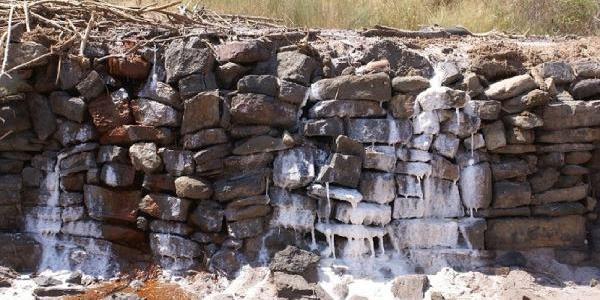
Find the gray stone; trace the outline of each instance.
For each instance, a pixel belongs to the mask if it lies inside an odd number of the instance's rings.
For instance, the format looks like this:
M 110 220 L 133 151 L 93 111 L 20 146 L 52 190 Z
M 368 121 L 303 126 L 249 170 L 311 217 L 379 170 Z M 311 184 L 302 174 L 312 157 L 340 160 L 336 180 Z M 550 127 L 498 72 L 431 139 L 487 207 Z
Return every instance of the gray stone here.
M 383 204 L 389 203 L 395 199 L 396 189 L 394 175 L 389 173 L 369 172 L 363 172 L 360 179 L 360 184 L 359 188 L 360 192 L 363 196 L 363 200 L 376 203 Z
M 463 141 L 464 147 L 470 151 L 471 151 L 485 147 L 485 141 L 483 135 L 479 133 L 477 133 L 470 137 L 464 139 Z
M 89 100 L 95 98 L 99 96 L 106 91 L 106 88 L 103 81 L 102 77 L 93 69 L 83 80 L 76 85 L 77 90 L 82 97 Z
M 303 130 L 303 134 L 308 137 L 317 136 L 323 136 L 336 137 L 340 135 L 344 134 L 344 124 L 342 120 L 338 118 L 326 118 L 328 119 L 323 119 L 309 120 L 303 123 L 304 125 Z
M 486 148 L 489 150 L 494 150 L 506 146 L 506 139 L 504 126 L 502 121 L 497 121 L 483 126 L 482 130 L 486 143 Z
M 484 209 L 489 207 L 492 201 L 492 191 L 493 186 L 492 175 L 488 162 L 484 162 L 479 164 L 466 166 L 467 167 L 461 169 L 459 185 L 463 203 L 469 209 Z
M 525 111 L 517 115 L 508 115 L 503 117 L 503 121 L 507 124 L 525 129 L 534 129 L 532 128 L 540 127 L 544 125 L 544 121 L 540 117 L 533 113 Z
M 319 80 L 311 86 L 310 95 L 312 99 L 319 100 L 339 99 L 350 100 L 371 100 L 381 102 L 388 101 L 391 97 L 391 84 L 389 76 L 384 73 L 368 74 L 361 76 L 350 75 L 340 76 L 333 78 Z
M 553 62 L 546 62 L 536 66 L 535 71 L 537 71 L 540 76 L 544 78 L 552 78 L 556 84 L 567 84 L 571 82 L 575 79 L 575 75 L 573 70 L 570 64 L 563 62 L 551 61 Z
M 317 67 L 318 69 L 318 63 L 312 58 L 299 52 L 291 51 L 277 53 L 277 57 L 276 74 L 278 78 L 307 86 L 310 82 L 311 76 Z
M 571 86 L 570 92 L 574 99 L 578 100 L 592 98 L 600 94 L 600 79 L 584 79 L 579 81 L 578 81 Z
M 243 239 L 256 236 L 262 233 L 264 229 L 264 220 L 261 218 L 254 219 L 248 219 L 235 222 L 231 222 L 227 223 L 227 229 L 230 236 L 237 239 Z
M 535 131 L 528 129 L 524 129 L 520 127 L 508 126 L 506 132 L 506 137 L 508 145 L 521 144 L 533 144 L 535 140 Z
M 557 189 L 553 189 L 534 195 L 535 199 L 534 200 L 536 204 L 544 204 L 560 202 L 571 202 L 578 201 L 583 199 L 587 196 L 589 188 L 588 184 L 583 184 L 572 187 L 563 188 Z
M 297 110 L 296 106 L 289 103 L 278 101 L 274 98 L 269 96 L 258 94 L 239 94 L 234 96 L 231 102 L 231 115 L 233 123 L 244 125 L 263 125 L 287 128 L 295 125 L 297 116 Z
M 396 77 L 392 79 L 392 87 L 394 91 L 401 93 L 411 94 L 415 95 L 427 89 L 430 85 L 429 80 L 421 76 L 406 76 L 402 77 Z
M 531 172 L 527 161 L 519 159 L 506 159 L 496 163 L 492 163 L 491 168 L 494 176 L 494 180 L 497 181 L 513 178 L 521 177 L 529 175 Z
M 175 192 L 175 186 L 174 182 L 175 178 L 167 174 L 145 174 L 143 184 L 142 182 L 142 187 L 152 192 L 161 192 L 166 191 Z
M 244 64 L 253 63 L 266 60 L 270 57 L 271 51 L 268 44 L 262 40 L 257 39 L 255 40 L 229 42 L 215 47 L 216 54 L 220 62 L 225 62 L 227 61 Z
M 413 120 L 413 133 L 418 134 L 425 133 L 423 134 L 431 135 L 438 134 L 440 130 L 440 120 L 438 116 L 437 112 L 430 111 L 426 111 L 418 114 Z
M 450 119 L 442 123 L 441 132 L 451 133 L 459 137 L 464 138 L 476 133 L 480 127 L 481 123 L 481 119 L 477 117 L 471 116 L 462 112 L 458 112 L 451 115 Z
M 365 157 L 365 150 L 363 145 L 359 142 L 353 139 L 343 135 L 336 137 L 335 143 L 332 150 L 340 154 L 353 155 L 361 158 Z
M 140 199 L 140 191 L 116 191 L 92 185 L 84 185 L 84 200 L 89 216 L 94 219 L 102 221 L 124 221 L 132 223 L 136 220 L 136 213 Z
M 491 84 L 485 92 L 485 95 L 491 99 L 496 100 L 503 100 L 511 98 L 523 93 L 526 93 L 538 87 L 534 80 L 530 75 L 526 74 L 525 75 L 521 75 L 502 80 L 498 82 Z
M 248 75 L 243 77 L 238 81 L 237 85 L 237 89 L 239 93 L 248 93 L 263 94 L 268 96 L 277 97 L 279 92 L 279 88 L 278 77 L 271 75 Z
M 557 217 L 561 216 L 572 215 L 582 215 L 587 211 L 584 205 L 578 202 L 568 202 L 566 203 L 554 203 L 537 206 L 532 206 L 532 215 L 537 216 Z
M 600 128 L 575 128 L 571 129 L 567 129 L 547 131 L 537 131 L 536 141 L 543 143 L 588 143 L 598 141 L 600 141 Z
M 530 204 L 532 200 L 531 188 L 529 182 L 521 183 L 519 182 L 505 181 L 494 182 L 494 191 L 493 208 L 511 208 Z
M 429 282 L 426 275 L 420 275 L 417 274 L 413 275 L 405 275 L 396 277 L 392 282 L 391 291 L 395 298 L 398 299 L 415 300 L 424 299 L 424 295 L 429 286 Z
M 361 143 L 379 143 L 394 144 L 398 143 L 407 144 L 412 135 L 412 129 L 409 121 L 388 119 L 349 119 L 347 122 L 347 129 L 349 137 Z
M 568 164 L 584 164 L 591 160 L 593 156 L 591 152 L 587 151 L 578 151 L 574 152 L 570 152 L 565 154 L 565 162 Z
M 83 143 L 95 140 L 97 137 L 97 132 L 93 125 L 84 123 L 85 124 L 81 124 L 64 120 L 66 121 L 59 122 L 57 130 L 54 134 L 54 138 L 58 140 L 63 146 L 67 146 L 72 144 Z
M 161 103 L 156 101 L 155 101 L 142 98 L 131 101 L 131 107 L 136 123 L 143 125 L 159 127 L 160 126 L 169 126 L 173 127 L 181 125 L 181 114 L 176 110 L 170 106 Z
M 140 203 L 139 206 L 140 211 L 141 211 L 159 219 L 171 221 L 186 221 L 188 212 L 191 204 L 190 200 L 183 199 L 165 194 L 153 193 L 145 196 Z
M 213 192 L 210 182 L 197 178 L 187 176 L 177 177 L 174 182 L 175 188 L 176 193 L 178 197 L 193 199 L 202 200 L 209 199 Z
M 468 249 L 477 250 L 483 250 L 485 246 L 485 231 L 487 228 L 487 224 L 485 219 L 481 218 L 474 218 L 467 218 L 459 220 L 459 230 L 464 241 Z
M 217 203 L 210 201 L 202 201 L 190 215 L 189 217 L 190 223 L 197 227 L 204 232 L 220 232 L 222 229 L 224 215 L 224 211 Z
M 128 149 L 123 147 L 112 145 L 101 145 L 98 150 L 96 161 L 99 163 L 115 162 L 116 163 L 129 163 L 130 159 L 128 153 Z
M 432 144 L 433 140 L 433 136 L 431 135 L 426 134 L 423 134 L 419 135 L 413 135 L 412 138 L 410 145 L 413 148 L 425 151 L 428 151 Z
M 246 155 L 255 153 L 266 152 L 270 152 L 279 151 L 291 148 L 295 145 L 294 139 L 287 132 L 281 137 L 274 137 L 267 135 L 252 137 L 244 141 L 237 146 L 233 149 L 232 153 L 236 155 Z
M 336 183 L 344 186 L 353 187 L 353 188 L 357 186 L 359 182 L 361 171 L 362 161 L 360 157 L 336 153 L 333 156 L 329 165 L 322 167 L 315 181 L 323 183 Z
M 165 66 L 168 83 L 173 83 L 184 77 L 195 73 L 206 74 L 212 70 L 215 60 L 215 59 L 210 48 L 202 48 L 198 47 L 201 43 L 196 39 L 193 38 L 188 40 L 181 39 L 177 39 L 170 43 L 165 52 Z
M 543 129 L 548 130 L 555 130 L 582 127 L 591 127 L 600 125 L 600 119 L 597 117 L 600 112 L 600 100 L 592 100 L 590 101 L 568 101 L 551 103 L 543 107 L 541 114 L 541 116 L 544 121 Z
M 168 84 L 160 81 L 156 82 L 152 86 L 152 81 L 148 80 L 145 87 L 138 93 L 138 97 L 150 99 L 173 107 L 178 109 L 182 109 L 182 105 L 179 93 L 172 87 Z
M 422 217 L 460 217 L 464 215 L 464 211 L 461 202 L 458 186 L 451 181 L 430 177 L 426 177 L 423 183 L 424 198 L 422 202 L 423 208 L 423 213 Z
M 127 165 L 118 163 L 105 163 L 102 167 L 100 178 L 104 184 L 113 187 L 124 187 L 132 185 L 134 181 L 135 177 L 135 170 L 131 165 Z
M 455 247 L 458 243 L 458 222 L 451 219 L 440 219 L 433 218 L 429 219 L 395 220 L 386 226 L 386 230 L 395 249 L 399 250 L 408 248 L 415 249 L 423 248 L 446 247 L 450 248 Z
M 498 119 L 503 104 L 499 101 L 493 100 L 471 100 L 466 103 L 464 109 L 465 114 L 472 116 L 477 117 L 484 120 L 494 120 Z
M 251 206 L 235 207 L 229 207 L 225 209 L 224 213 L 226 221 L 237 221 L 255 218 L 265 216 L 271 212 L 271 206 L 267 205 L 249 205 Z
M 397 194 L 401 196 L 408 197 L 418 197 L 420 202 L 423 196 L 421 184 L 417 177 L 409 175 L 396 175 L 397 190 Z
M 416 95 L 413 95 L 398 94 L 393 96 L 389 102 L 388 107 L 393 117 L 400 119 L 407 119 L 412 118 L 415 114 Z
M 161 157 L 165 167 L 165 171 L 171 175 L 174 176 L 190 175 L 190 174 L 194 173 L 194 161 L 192 155 L 194 154 L 190 151 L 182 150 L 174 150 L 162 148 L 158 151 Z
M 273 164 L 273 181 L 275 185 L 287 189 L 294 189 L 306 186 L 314 179 L 315 175 L 313 152 L 308 148 L 295 148 L 278 152 Z
M 532 191 L 535 193 L 543 192 L 551 188 L 558 181 L 560 174 L 556 169 L 552 168 L 545 168 L 538 170 L 539 171 L 529 178 L 529 183 L 530 181 Z
M 526 94 L 520 95 L 502 102 L 502 110 L 508 113 L 518 113 L 531 108 L 539 106 L 546 105 L 551 99 L 551 95 L 547 92 L 539 89 L 535 89 Z
M 179 236 L 159 233 L 154 233 L 149 236 L 151 250 L 155 255 L 164 256 L 175 258 L 193 258 L 200 257 L 202 253 L 201 250 L 200 245 L 193 241 Z
M 348 117 L 352 118 L 363 117 L 381 117 L 386 115 L 386 111 L 376 102 L 372 101 L 350 100 L 323 100 L 325 101 L 320 101 L 311 107 L 308 114 L 309 118 L 328 118 L 335 117 L 344 118 Z
M 303 105 L 308 98 L 309 89 L 303 85 L 283 80 L 279 80 L 279 89 L 278 100 L 286 102 L 297 105 Z
M 183 78 L 178 81 L 179 94 L 182 99 L 187 99 L 193 97 L 199 93 L 206 92 L 204 91 L 214 90 L 218 88 L 214 74 L 215 73 L 209 72 L 205 74 L 194 74 L 187 76 Z
M 363 168 L 368 169 L 373 169 L 382 171 L 387 172 L 393 172 L 395 168 L 396 162 L 396 155 L 395 150 L 393 146 L 376 146 L 367 148 L 365 152 L 365 157 L 363 163 Z
M 162 161 L 157 153 L 157 149 L 155 143 L 137 143 L 132 145 L 129 149 L 129 155 L 131 159 L 132 164 L 136 170 L 145 172 L 146 173 L 153 173 L 159 171 L 162 167 Z
M 220 128 L 213 128 L 209 129 L 204 129 L 199 131 L 192 134 L 188 134 L 184 135 L 182 140 L 184 149 L 190 149 L 190 150 L 203 148 L 207 146 L 218 144 L 222 144 L 228 142 L 228 137 L 224 129 Z
M 253 172 L 215 181 L 213 185 L 214 193 L 214 199 L 220 202 L 228 202 L 235 199 L 258 195 L 264 193 L 266 186 L 266 177 L 269 174 L 263 170 Z
M 426 90 L 418 95 L 416 99 L 420 106 L 424 111 L 431 111 L 444 109 L 448 109 L 459 108 L 464 107 L 467 101 L 467 96 L 464 91 L 456 90 L 446 87 L 440 87 L 438 88 L 431 88 Z
M 10 43 L 8 49 L 7 49 L 10 54 L 6 63 L 6 70 L 10 70 L 12 68 L 25 63 L 29 63 L 28 68 L 34 68 L 32 67 L 42 66 L 48 63 L 48 59 L 47 58 L 36 61 L 37 62 L 30 63 L 29 62 L 49 52 L 49 49 L 41 44 L 30 41 L 22 41 L 20 42 L 14 42 Z M 11 30 L 15 31 L 15 27 Z
M 79 123 L 83 122 L 86 116 L 87 108 L 85 101 L 79 97 L 71 97 L 68 93 L 61 91 L 51 92 L 49 99 L 52 110 L 55 114 L 59 115 L 68 119 Z
M 432 171 L 431 165 L 426 163 L 420 162 L 406 162 L 398 161 L 396 165 L 395 173 L 405 174 L 415 176 L 419 178 L 423 178 L 427 176 L 431 175 Z
M 33 128 L 37 135 L 40 140 L 45 140 L 49 137 L 55 132 L 57 128 L 56 123 L 56 118 L 52 112 L 48 99 L 44 96 L 40 94 L 32 93 L 28 93 L 26 97 L 26 102 L 28 107 L 31 120 L 33 124 Z
M 453 135 L 445 134 L 438 134 L 435 139 L 433 144 L 433 148 L 438 153 L 448 158 L 454 158 L 458 150 L 460 144 L 460 140 Z

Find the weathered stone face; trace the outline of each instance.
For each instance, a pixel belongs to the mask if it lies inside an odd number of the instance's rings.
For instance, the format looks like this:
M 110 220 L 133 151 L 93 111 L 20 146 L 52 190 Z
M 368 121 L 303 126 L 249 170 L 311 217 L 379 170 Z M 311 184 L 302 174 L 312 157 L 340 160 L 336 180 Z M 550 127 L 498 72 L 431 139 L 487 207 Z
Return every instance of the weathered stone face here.
M 220 121 L 220 111 L 221 99 L 217 92 L 204 92 L 206 93 L 201 93 L 192 98 L 185 101 L 184 106 L 183 120 L 181 126 L 181 133 L 184 134 L 191 133 L 201 129 L 214 127 L 218 125 Z
M 331 79 L 324 79 L 317 82 L 311 86 L 311 98 L 318 100 L 330 100 L 334 99 L 349 100 L 371 100 L 379 102 L 383 102 L 388 101 L 391 97 L 391 84 L 389 76 L 383 72 L 377 74 L 358 76 L 341 76 Z
M 173 83 L 186 76 L 196 73 L 207 74 L 213 67 L 215 60 L 211 50 L 208 48 L 202 48 L 198 47 L 196 42 L 193 38 L 186 42 L 182 39 L 175 40 L 169 45 L 165 51 L 165 66 L 167 77 L 167 82 Z
M 273 166 L 273 178 L 274 184 L 280 187 L 290 189 L 300 188 L 309 184 L 313 180 L 315 176 L 313 152 L 306 148 L 295 148 L 280 152 L 275 159 Z
M 232 121 L 237 124 L 248 125 L 265 125 L 284 128 L 291 127 L 296 123 L 296 113 L 297 109 L 294 105 L 284 102 L 280 102 L 273 98 L 265 95 L 257 94 L 239 94 L 233 97 L 231 105 L 231 111 Z
M 91 185 L 84 185 L 84 199 L 88 213 L 91 218 L 102 221 L 105 220 L 111 220 L 131 222 L 135 222 L 136 218 L 136 211 L 141 198 L 139 191 L 115 191 L 97 186 Z
M 186 221 L 191 202 L 188 200 L 175 197 L 165 194 L 147 194 L 139 204 L 139 210 L 154 217 L 165 220 L 176 221 Z

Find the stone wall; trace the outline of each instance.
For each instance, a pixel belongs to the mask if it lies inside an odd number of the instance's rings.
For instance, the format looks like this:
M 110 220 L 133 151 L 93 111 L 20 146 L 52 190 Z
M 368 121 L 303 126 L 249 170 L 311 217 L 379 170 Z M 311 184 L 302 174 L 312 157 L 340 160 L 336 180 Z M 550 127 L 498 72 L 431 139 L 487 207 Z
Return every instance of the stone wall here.
M 472 56 L 460 62 L 441 55 L 428 57 L 393 40 L 371 39 L 365 48 L 351 55 L 323 47 L 290 44 L 283 39 L 244 40 L 211 45 L 194 37 L 163 44 L 156 50 L 145 48 L 125 58 L 98 59 L 110 53 L 105 46 L 89 44 L 86 59 L 72 55 L 50 56 L 8 76 L 0 75 L 0 231 L 2 259 L 22 269 L 65 266 L 99 272 L 121 268 L 127 263 L 155 261 L 168 268 L 183 269 L 202 264 L 214 271 L 229 273 L 245 261 L 260 259 L 282 244 L 293 243 L 309 247 L 319 243 L 324 255 L 343 256 L 381 255 L 385 250 L 412 251 L 415 257 L 423 250 L 522 250 L 543 247 L 592 251 L 600 237 L 593 190 L 600 188 L 600 149 L 600 88 L 600 62 L 587 59 L 572 63 L 549 61 L 528 68 L 511 56 Z M 40 43 L 25 41 L 12 43 L 8 69 L 50 51 Z M 9 254 L 16 246 L 36 254 L 28 262 Z

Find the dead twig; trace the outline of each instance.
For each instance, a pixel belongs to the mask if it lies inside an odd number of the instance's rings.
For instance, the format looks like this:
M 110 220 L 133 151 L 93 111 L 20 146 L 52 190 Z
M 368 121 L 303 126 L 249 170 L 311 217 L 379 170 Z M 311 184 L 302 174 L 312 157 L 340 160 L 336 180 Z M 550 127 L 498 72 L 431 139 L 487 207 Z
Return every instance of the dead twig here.
M 80 46 L 79 53 L 80 56 L 84 56 L 84 52 L 86 47 L 87 41 L 88 40 L 90 31 L 95 21 L 95 14 L 96 13 L 92 12 L 90 19 L 87 25 L 86 29 L 82 38 Z

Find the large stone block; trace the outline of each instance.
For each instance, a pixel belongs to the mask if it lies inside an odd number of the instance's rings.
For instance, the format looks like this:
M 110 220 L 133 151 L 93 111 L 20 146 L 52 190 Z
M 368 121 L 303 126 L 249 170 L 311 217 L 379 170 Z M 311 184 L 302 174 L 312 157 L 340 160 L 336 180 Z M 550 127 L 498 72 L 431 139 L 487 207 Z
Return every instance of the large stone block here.
M 366 201 L 373 202 L 381 204 L 385 204 L 393 201 L 396 195 L 396 189 L 394 175 L 389 173 L 371 172 L 363 172 L 360 181 L 360 191 L 363 196 L 363 200 Z
M 412 220 L 395 220 L 386 226 L 386 230 L 395 249 L 399 250 L 408 248 L 413 249 L 447 247 L 451 248 L 457 246 L 459 233 L 457 221 L 448 219 L 416 219 Z
M 186 221 L 188 212 L 191 204 L 191 201 L 172 196 L 165 194 L 159 194 L 149 194 L 145 196 L 139 204 L 139 209 L 143 212 L 160 219 L 172 221 Z
M 565 247 L 574 248 L 585 246 L 585 219 L 581 216 L 574 215 L 554 218 L 518 218 L 492 219 L 488 220 L 488 225 L 485 238 L 486 244 L 486 248 L 492 250 L 520 250 L 536 248 L 550 247 L 558 248 Z
M 353 188 L 357 186 L 360 178 L 362 162 L 360 157 L 335 153 L 332 158 L 330 164 L 321 168 L 316 180 L 323 183 L 336 183 L 344 186 L 353 187 Z
M 391 98 L 391 84 L 389 76 L 384 73 L 377 73 L 368 75 L 358 76 L 350 75 L 340 76 L 333 78 L 319 80 L 311 86 L 310 94 L 312 99 L 319 100 L 339 99 L 348 100 L 370 100 L 382 102 L 387 101 Z
M 218 92 L 205 92 L 199 94 L 192 98 L 185 101 L 184 106 L 183 120 L 181 126 L 181 133 L 184 134 L 191 133 L 201 129 L 215 127 L 220 123 L 220 111 L 221 99 L 219 96 Z
M 349 119 L 346 126 L 349 137 L 362 143 L 378 143 L 395 144 L 399 143 L 406 144 L 409 142 L 412 135 L 412 127 L 409 121 L 389 119 Z
M 84 200 L 89 216 L 94 219 L 102 221 L 109 221 L 113 220 L 118 221 L 124 221 L 132 223 L 136 221 L 136 212 L 141 198 L 140 191 L 116 191 L 92 185 L 84 185 Z
M 192 38 L 187 41 L 183 39 L 178 39 L 171 42 L 165 51 L 165 65 L 167 80 L 168 83 L 173 83 L 186 76 L 196 73 L 205 74 L 211 71 L 214 65 L 215 61 L 211 48 L 203 48 L 199 47 L 202 43 L 196 38 Z
M 279 101 L 272 97 L 259 94 L 239 94 L 233 97 L 230 110 L 233 123 L 245 125 L 263 125 L 286 128 L 294 126 L 297 118 L 297 109 L 295 105 Z
M 479 164 L 467 166 L 461 169 L 459 185 L 463 203 L 469 209 L 484 209 L 490 206 L 492 199 L 492 174 L 488 162 L 484 162 Z
M 543 107 L 541 114 L 541 116 L 544 121 L 544 125 L 542 128 L 546 130 L 555 130 L 580 127 L 591 127 L 600 125 L 600 118 L 597 117 L 600 113 L 600 100 L 594 100 L 590 101 L 566 101 L 551 103 Z
M 526 182 L 499 181 L 499 182 L 494 183 L 494 191 L 493 208 L 511 208 L 525 205 L 529 205 L 531 202 L 531 191 L 530 184 Z
M 307 185 L 314 179 L 315 175 L 313 152 L 310 148 L 295 148 L 279 152 L 273 163 L 273 178 L 274 184 L 282 188 L 291 189 L 299 188 Z
M 386 111 L 381 107 L 379 103 L 372 101 L 350 100 L 323 100 L 325 101 L 320 101 L 311 107 L 308 114 L 309 118 L 329 118 L 334 117 L 345 118 L 378 117 L 382 117 L 386 115 Z
M 525 75 L 521 75 L 502 80 L 498 82 L 491 84 L 485 92 L 486 96 L 487 96 L 491 99 L 498 100 L 503 100 L 511 98 L 523 93 L 525 93 L 538 87 L 533 78 L 530 75 L 526 74 Z

